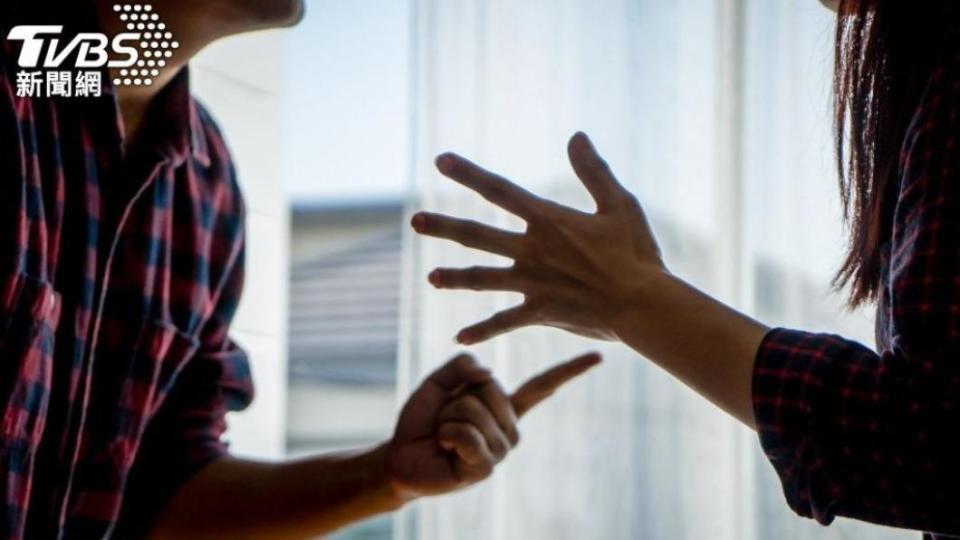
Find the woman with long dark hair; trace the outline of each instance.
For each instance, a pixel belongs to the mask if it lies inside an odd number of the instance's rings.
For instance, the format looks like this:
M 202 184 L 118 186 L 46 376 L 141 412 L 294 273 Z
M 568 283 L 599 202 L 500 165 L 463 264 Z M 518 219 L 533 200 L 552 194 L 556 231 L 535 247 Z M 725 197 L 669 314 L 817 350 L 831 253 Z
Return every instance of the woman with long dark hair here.
M 960 7 L 954 0 L 844 0 L 831 6 L 838 11 L 835 77 L 836 147 L 842 200 L 851 233 L 849 251 L 836 277 L 837 287 L 849 287 L 851 305 L 877 302 L 877 352 L 841 337 L 766 326 L 718 302 L 669 272 L 638 200 L 619 183 L 585 134 L 576 134 L 568 145 L 572 166 L 596 202 L 596 213 L 585 213 L 542 199 L 454 154 L 443 154 L 436 162 L 441 173 L 522 218 L 528 227 L 520 234 L 453 217 L 421 212 L 411 222 L 417 232 L 512 258 L 516 263 L 508 268 L 435 269 L 428 278 L 438 288 L 522 292 L 525 302 L 459 332 L 458 342 L 471 345 L 524 326 L 549 325 L 594 338 L 623 341 L 758 432 L 764 450 L 780 476 L 789 505 L 798 513 L 828 525 L 837 515 L 928 532 L 929 538 L 960 533 L 957 492 L 960 481 L 960 121 Z

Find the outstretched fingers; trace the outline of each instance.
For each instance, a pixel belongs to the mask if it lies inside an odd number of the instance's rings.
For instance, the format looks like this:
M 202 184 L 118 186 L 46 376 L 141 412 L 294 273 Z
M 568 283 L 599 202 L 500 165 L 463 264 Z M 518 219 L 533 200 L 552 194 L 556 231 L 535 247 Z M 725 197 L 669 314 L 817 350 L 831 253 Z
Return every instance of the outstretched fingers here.
M 447 153 L 437 157 L 436 164 L 439 171 L 445 176 L 476 192 L 490 202 L 526 220 L 542 212 L 555 204 L 544 200 L 503 177 L 490 172 L 462 157 L 452 153 Z
M 465 328 L 457 334 L 456 341 L 463 345 L 470 345 L 486 341 L 499 335 L 537 323 L 535 311 L 522 304 L 499 312 L 485 320 Z
M 587 189 L 596 203 L 599 211 L 603 212 L 617 207 L 627 200 L 629 194 L 618 181 L 605 160 L 600 156 L 592 142 L 585 133 L 579 132 L 571 138 L 568 147 L 569 159 L 576 174 Z
M 519 253 L 523 234 L 500 229 L 470 220 L 456 218 L 440 214 L 425 212 L 419 212 L 412 217 L 411 224 L 415 231 L 426 236 L 444 239 L 456 242 L 466 247 L 476 249 L 503 256 L 514 257 Z
M 428 276 L 428 281 L 434 286 L 441 289 L 449 289 L 483 291 L 499 291 L 528 293 L 539 286 L 534 280 L 521 276 L 514 269 L 505 267 L 493 267 L 475 266 L 467 268 L 439 268 L 432 271 Z

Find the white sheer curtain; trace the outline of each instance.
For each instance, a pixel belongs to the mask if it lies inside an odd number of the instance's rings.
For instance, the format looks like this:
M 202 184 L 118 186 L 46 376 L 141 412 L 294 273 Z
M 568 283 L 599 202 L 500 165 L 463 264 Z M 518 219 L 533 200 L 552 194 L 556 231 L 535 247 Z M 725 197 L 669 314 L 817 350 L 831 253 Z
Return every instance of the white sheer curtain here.
M 517 228 L 519 222 L 433 172 L 432 157 L 443 150 L 454 149 L 542 194 L 582 208 L 590 204 L 565 159 L 566 139 L 579 128 L 589 132 L 620 176 L 645 204 L 672 270 L 706 290 L 775 324 L 830 330 L 869 340 L 869 322 L 863 314 L 843 315 L 839 296 L 829 294 L 829 275 L 839 260 L 842 237 L 831 166 L 829 100 L 832 17 L 813 0 L 415 0 L 414 154 L 412 209 L 421 207 Z M 604 366 L 562 392 L 523 422 L 524 443 L 490 481 L 462 494 L 420 503 L 397 517 L 396 538 L 414 540 L 529 539 L 811 539 L 916 537 L 847 522 L 826 529 L 791 515 L 754 436 L 647 361 L 623 347 L 590 343 L 550 329 L 528 329 L 475 348 L 474 353 L 510 385 L 555 362 L 598 346 L 608 358 Z M 405 395 L 429 370 L 458 351 L 451 338 L 459 328 L 518 301 L 510 295 L 435 292 L 424 281 L 431 267 L 504 263 L 450 244 L 409 238 L 399 395 Z

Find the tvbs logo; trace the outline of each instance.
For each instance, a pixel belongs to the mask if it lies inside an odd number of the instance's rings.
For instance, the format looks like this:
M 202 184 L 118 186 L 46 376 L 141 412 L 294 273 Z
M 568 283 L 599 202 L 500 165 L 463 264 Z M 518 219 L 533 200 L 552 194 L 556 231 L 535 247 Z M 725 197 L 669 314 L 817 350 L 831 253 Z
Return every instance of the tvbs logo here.
M 63 36 L 63 25 L 24 25 L 13 27 L 7 36 L 8 40 L 22 42 L 18 63 L 21 69 L 17 74 L 17 93 L 19 97 L 97 97 L 102 95 L 102 74 L 105 68 L 112 74 L 114 86 L 151 86 L 172 58 L 180 45 L 150 4 L 117 4 L 112 7 L 125 31 L 111 37 L 101 33 L 79 33 L 66 40 Z

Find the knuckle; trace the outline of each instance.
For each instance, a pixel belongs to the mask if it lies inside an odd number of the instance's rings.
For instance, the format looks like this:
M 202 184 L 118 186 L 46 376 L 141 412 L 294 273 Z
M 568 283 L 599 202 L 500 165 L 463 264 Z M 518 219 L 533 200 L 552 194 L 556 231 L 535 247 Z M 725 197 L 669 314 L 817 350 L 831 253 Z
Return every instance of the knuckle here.
M 474 470 L 473 478 L 477 481 L 482 481 L 491 477 L 494 471 L 495 463 L 485 459 L 483 462 L 477 464 Z
M 455 357 L 451 362 L 458 368 L 464 370 L 469 369 L 477 365 L 475 358 L 470 354 L 466 353 L 462 353 Z
M 535 266 L 543 266 L 548 259 L 549 249 L 544 242 L 528 241 L 525 250 L 527 262 Z
M 491 450 L 497 460 L 502 460 L 508 453 L 510 449 L 505 443 L 504 441 L 497 439 L 491 446 Z
M 445 406 L 441 414 L 442 418 L 459 419 L 464 418 L 467 414 L 467 408 L 463 399 L 456 399 Z M 463 431 L 463 426 L 458 426 L 459 430 Z
M 491 379 L 485 386 L 484 390 L 489 393 L 497 399 L 504 399 L 508 398 L 507 394 L 500 383 L 495 379 Z
M 471 290 L 478 290 L 481 281 L 482 269 L 476 265 L 465 270 L 462 275 L 463 279 L 463 284 Z
M 610 171 L 610 167 L 607 161 L 603 157 L 599 156 L 594 156 L 593 159 L 588 161 L 588 165 L 592 168 L 598 171 L 606 172 Z
M 508 433 L 508 435 L 510 442 L 513 447 L 517 447 L 520 443 L 522 439 L 520 432 L 515 428 Z
M 535 197 L 531 202 L 527 211 L 528 218 L 536 224 L 549 224 L 555 217 L 551 211 L 552 209 L 549 203 L 545 200 L 539 197 Z
M 624 205 L 628 208 L 632 210 L 636 210 L 641 208 L 640 201 L 634 193 L 630 192 L 623 192 L 622 198 Z
M 471 393 L 467 393 L 459 400 L 458 400 L 463 408 L 463 412 L 475 414 L 481 414 L 485 412 L 485 406 L 478 396 Z
M 471 238 L 475 237 L 481 227 L 478 222 L 471 220 L 464 220 L 453 224 L 451 228 L 457 242 L 463 245 L 469 245 Z
M 476 453 L 479 446 L 478 442 L 472 431 L 465 426 L 459 425 L 456 428 L 456 439 L 460 447 L 472 453 Z

